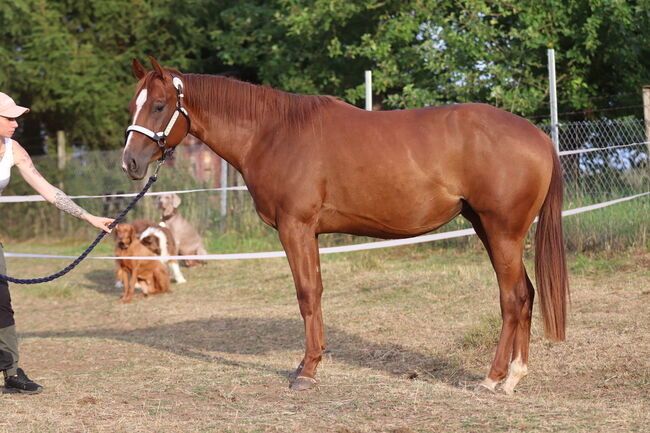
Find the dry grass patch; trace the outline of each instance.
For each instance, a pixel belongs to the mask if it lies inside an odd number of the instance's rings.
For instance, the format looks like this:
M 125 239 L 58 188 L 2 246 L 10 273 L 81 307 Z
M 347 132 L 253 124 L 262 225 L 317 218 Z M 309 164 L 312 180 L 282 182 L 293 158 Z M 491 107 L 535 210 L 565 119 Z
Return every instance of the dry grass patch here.
M 649 308 L 647 252 L 615 256 L 606 261 L 580 256 L 571 260 L 572 305 L 567 343 L 551 344 L 543 340 L 536 306 L 528 377 L 522 381 L 514 398 L 476 393 L 473 386 L 488 371 L 500 325 L 496 282 L 485 254 L 402 248 L 390 251 L 323 257 L 324 313 L 329 346 L 319 369 L 320 386 L 300 394 L 287 390 L 287 376 L 303 354 L 303 329 L 286 260 L 217 262 L 184 271 L 190 283 L 173 287 L 175 293 L 119 304 L 120 291 L 113 287 L 113 263 L 88 261 L 63 280 L 36 288 L 12 287 L 26 372 L 45 385 L 45 392 L 36 396 L 0 395 L 3 411 L 0 432 L 298 432 L 384 433 L 508 431 L 579 432 L 644 431 L 650 423 L 650 375 Z M 9 259 L 10 275 L 30 277 L 46 275 L 67 263 Z

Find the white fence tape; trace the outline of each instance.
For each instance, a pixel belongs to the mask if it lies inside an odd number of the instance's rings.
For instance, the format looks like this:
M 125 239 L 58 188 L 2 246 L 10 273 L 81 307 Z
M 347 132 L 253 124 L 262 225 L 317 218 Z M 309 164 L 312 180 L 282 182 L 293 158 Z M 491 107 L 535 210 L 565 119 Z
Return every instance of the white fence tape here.
M 326 254 L 339 253 L 375 249 L 422 243 L 471 235 L 476 233 L 473 229 L 466 229 L 433 234 L 404 239 L 380 241 L 344 246 L 320 248 L 320 254 Z M 164 257 L 165 259 L 182 260 L 186 259 L 195 260 L 232 260 L 272 258 L 285 257 L 284 251 L 274 251 L 270 252 L 246 253 L 173 256 Z M 626 201 L 650 195 L 650 191 L 610 201 L 568 210 L 562 212 L 562 216 L 568 216 L 602 208 Z M 78 256 L 67 256 L 32 254 L 13 253 L 5 252 L 5 257 L 36 258 L 66 258 L 73 259 Z M 159 260 L 161 257 L 115 257 L 89 256 L 88 259 L 111 260 L 123 259 L 136 260 Z
M 180 194 L 210 191 L 237 191 L 235 190 L 243 191 L 247 190 L 247 186 L 236 186 L 238 187 L 215 188 L 211 188 L 188 190 L 167 191 L 157 192 L 151 192 L 145 193 L 145 196 L 157 196 L 169 194 Z M 21 195 L 19 196 L 0 196 L 0 203 L 8 203 L 31 202 L 46 201 L 41 195 Z M 100 195 L 88 195 L 68 196 L 73 199 L 98 198 L 129 197 L 134 197 L 138 195 L 138 193 L 126 193 L 124 194 Z

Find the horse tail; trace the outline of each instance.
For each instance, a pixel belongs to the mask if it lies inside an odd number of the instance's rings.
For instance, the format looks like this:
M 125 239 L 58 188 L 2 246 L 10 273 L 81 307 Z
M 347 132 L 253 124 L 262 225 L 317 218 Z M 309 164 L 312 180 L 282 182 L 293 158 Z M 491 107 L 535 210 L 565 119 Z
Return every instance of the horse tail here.
M 553 151 L 553 166 L 551 180 L 547 194 L 540 211 L 535 237 L 535 272 L 545 332 L 546 337 L 552 340 L 561 341 L 565 340 L 567 301 L 569 297 L 569 288 L 562 223 L 563 182 L 561 165 L 557 154 Z

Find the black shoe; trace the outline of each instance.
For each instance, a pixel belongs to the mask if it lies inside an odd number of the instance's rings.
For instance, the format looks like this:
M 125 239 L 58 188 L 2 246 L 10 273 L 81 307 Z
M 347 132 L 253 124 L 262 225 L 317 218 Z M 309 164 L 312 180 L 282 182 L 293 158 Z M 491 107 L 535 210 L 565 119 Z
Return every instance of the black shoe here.
M 13 376 L 5 376 L 5 387 L 8 392 L 15 391 L 20 393 L 31 394 L 36 394 L 42 392 L 43 387 L 29 379 L 21 368 L 17 368 L 17 374 Z

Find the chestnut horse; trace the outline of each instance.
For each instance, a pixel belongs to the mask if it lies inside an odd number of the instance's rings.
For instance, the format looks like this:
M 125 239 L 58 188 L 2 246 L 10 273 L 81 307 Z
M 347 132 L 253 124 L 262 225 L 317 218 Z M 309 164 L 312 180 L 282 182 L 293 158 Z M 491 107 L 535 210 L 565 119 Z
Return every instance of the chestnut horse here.
M 163 150 L 175 147 L 189 131 L 242 173 L 261 220 L 277 229 L 291 269 L 305 330 L 306 346 L 303 360 L 291 377 L 290 389 L 303 390 L 316 384 L 316 371 L 326 345 L 321 308 L 322 285 L 317 235 L 337 232 L 381 238 L 405 238 L 431 232 L 461 214 L 470 221 L 487 250 L 498 280 L 503 323 L 496 353 L 490 369 L 480 388 L 495 392 L 497 384 L 504 379 L 501 390 L 510 395 L 527 370 L 534 289 L 522 259 L 525 235 L 539 213 L 536 235 L 535 268 L 546 337 L 564 341 L 568 287 L 561 219 L 563 186 L 560 164 L 549 137 L 523 118 L 485 104 L 468 104 L 393 111 L 368 112 L 328 96 L 296 95 L 220 76 L 187 74 L 161 67 L 152 57 L 153 71 L 148 71 L 134 58 L 133 73 L 139 80 L 130 108 L 132 117 L 122 157 L 122 167 L 131 179 L 143 179 L 150 163 L 161 157 Z

